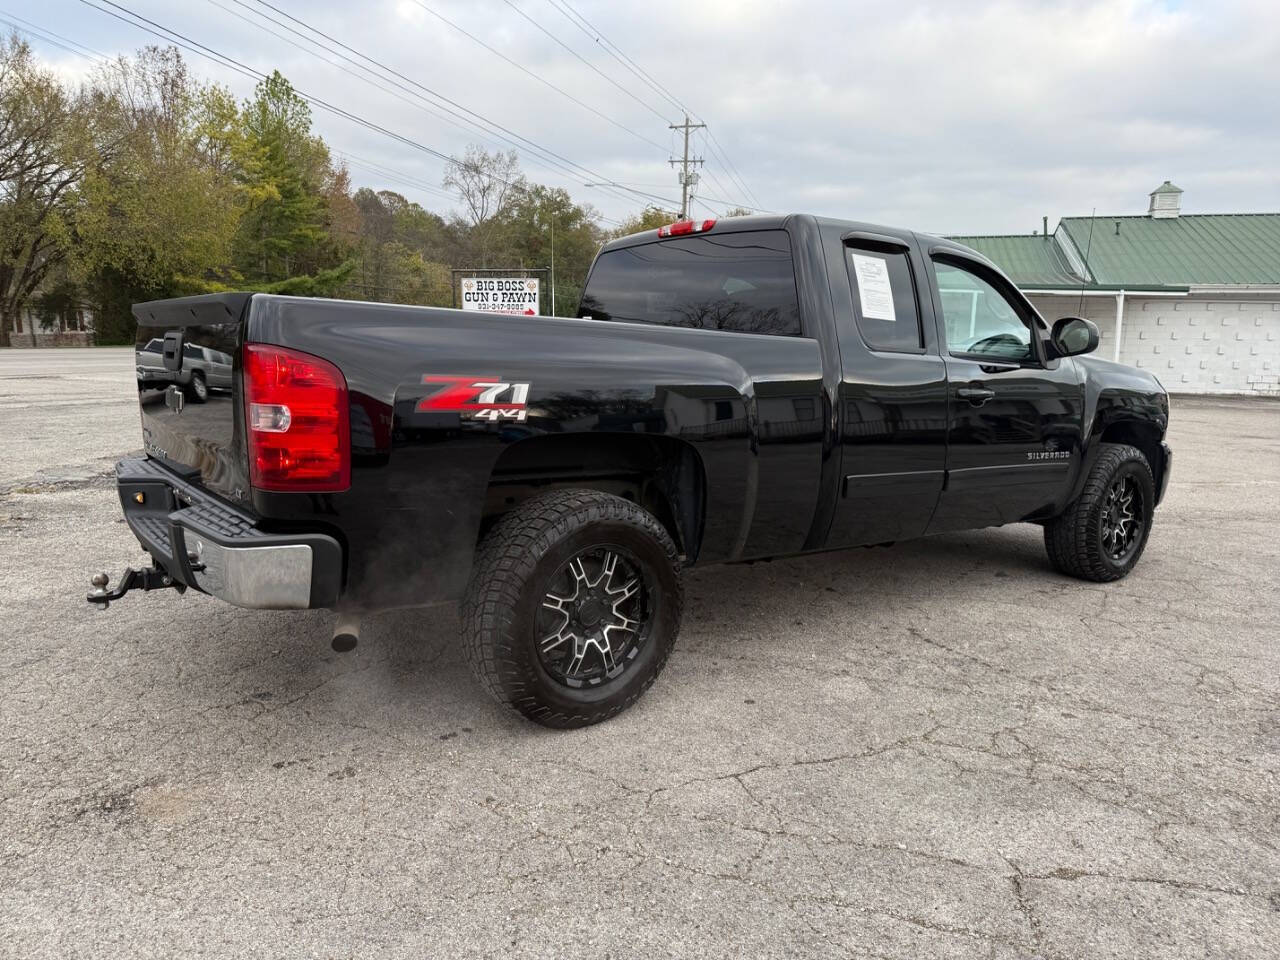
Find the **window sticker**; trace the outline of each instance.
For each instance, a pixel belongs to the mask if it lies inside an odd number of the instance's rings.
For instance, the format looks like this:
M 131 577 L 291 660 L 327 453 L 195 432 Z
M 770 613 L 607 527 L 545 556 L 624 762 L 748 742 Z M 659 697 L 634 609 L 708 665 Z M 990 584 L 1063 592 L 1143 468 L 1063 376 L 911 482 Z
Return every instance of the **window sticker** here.
M 861 313 L 864 318 L 896 322 L 896 315 L 893 294 L 886 261 L 880 258 L 851 252 L 861 304 Z

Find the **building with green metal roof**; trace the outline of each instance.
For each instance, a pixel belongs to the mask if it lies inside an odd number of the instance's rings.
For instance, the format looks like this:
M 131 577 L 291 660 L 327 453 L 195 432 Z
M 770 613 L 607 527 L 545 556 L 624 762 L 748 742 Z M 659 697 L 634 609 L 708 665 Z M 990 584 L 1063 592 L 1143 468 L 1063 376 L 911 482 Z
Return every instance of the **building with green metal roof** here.
M 1167 180 L 1149 194 L 1148 213 L 1061 218 L 1054 233 L 951 237 L 992 259 L 1023 291 L 1048 321 L 1064 315 L 1085 315 L 1098 324 L 1103 336 L 1101 355 L 1153 370 L 1171 391 L 1280 395 L 1280 213 L 1185 214 L 1180 210 L 1184 190 Z

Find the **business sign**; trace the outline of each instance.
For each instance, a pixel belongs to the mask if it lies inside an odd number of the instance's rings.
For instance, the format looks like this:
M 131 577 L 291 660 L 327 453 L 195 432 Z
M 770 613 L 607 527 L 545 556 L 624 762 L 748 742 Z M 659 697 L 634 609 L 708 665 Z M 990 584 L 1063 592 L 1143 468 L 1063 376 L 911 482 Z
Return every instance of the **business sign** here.
M 462 308 L 468 310 L 517 315 L 536 315 L 539 307 L 539 280 L 530 278 L 466 277 L 461 280 Z

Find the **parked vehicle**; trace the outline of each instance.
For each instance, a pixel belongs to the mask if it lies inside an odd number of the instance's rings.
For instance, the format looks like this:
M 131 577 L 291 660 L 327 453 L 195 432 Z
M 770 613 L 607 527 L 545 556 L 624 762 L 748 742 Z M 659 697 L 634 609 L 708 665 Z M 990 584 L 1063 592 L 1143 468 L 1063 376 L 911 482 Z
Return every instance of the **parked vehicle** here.
M 179 387 L 187 398 L 201 404 L 207 401 L 210 390 L 231 391 L 233 358 L 227 353 L 189 342 L 182 344 L 182 363 L 172 370 L 164 362 L 164 337 L 153 337 L 144 344 L 136 347 L 136 372 L 139 391 L 166 389 L 172 385 Z
M 461 599 L 463 651 L 483 684 L 498 700 L 541 724 L 567 728 L 604 720 L 631 705 L 655 679 L 673 649 L 683 612 L 682 570 L 690 565 L 784 556 L 1024 521 L 1042 524 L 1050 561 L 1059 571 L 1096 582 L 1123 578 L 1139 561 L 1170 474 L 1167 393 L 1152 374 L 1088 356 L 1100 334 L 1089 320 L 1067 317 L 1048 325 L 995 266 L 963 245 L 903 230 L 803 215 L 683 222 L 607 243 L 592 266 L 577 318 L 499 316 L 444 309 L 231 293 L 136 305 L 139 345 L 160 340 L 185 373 L 191 345 L 231 357 L 231 389 L 195 412 L 179 403 L 142 406 L 145 457 L 120 462 L 117 481 L 126 519 L 156 567 L 128 574 L 114 591 L 97 577 L 96 603 L 118 598 L 131 587 L 187 586 L 248 608 L 333 608 L 341 614 L 335 644 L 353 644 L 360 613 Z

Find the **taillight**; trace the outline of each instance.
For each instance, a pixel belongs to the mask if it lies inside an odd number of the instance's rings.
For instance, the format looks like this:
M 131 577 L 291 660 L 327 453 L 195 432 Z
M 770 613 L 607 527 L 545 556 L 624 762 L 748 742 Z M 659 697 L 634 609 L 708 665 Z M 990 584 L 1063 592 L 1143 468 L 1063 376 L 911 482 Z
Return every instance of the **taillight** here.
M 658 230 L 658 236 L 662 238 L 709 231 L 714 227 L 716 219 L 706 219 L 701 221 L 685 220 L 662 226 Z
M 243 347 L 243 373 L 251 483 L 255 488 L 274 491 L 336 492 L 350 487 L 350 435 L 347 384 L 340 370 L 328 361 L 302 352 L 268 344 L 251 343 Z

